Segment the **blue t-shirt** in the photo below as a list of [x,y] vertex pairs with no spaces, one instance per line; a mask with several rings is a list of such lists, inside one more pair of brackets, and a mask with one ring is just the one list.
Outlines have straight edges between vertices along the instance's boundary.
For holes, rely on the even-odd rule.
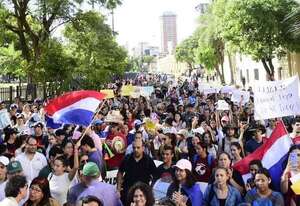
[[257,192],[256,188],[252,189],[253,190],[248,191],[245,197],[245,201],[253,206],[284,206],[284,201],[282,196],[281,193],[273,191],[272,192],[268,197],[266,197],[262,198]]

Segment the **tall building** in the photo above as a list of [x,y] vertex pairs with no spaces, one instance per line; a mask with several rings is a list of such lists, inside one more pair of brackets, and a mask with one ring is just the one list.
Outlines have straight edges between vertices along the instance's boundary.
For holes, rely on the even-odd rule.
[[177,45],[177,20],[176,22],[177,17],[176,14],[175,14],[171,12],[164,12],[162,16],[160,17],[161,21],[161,50],[163,54],[170,54],[174,52]]

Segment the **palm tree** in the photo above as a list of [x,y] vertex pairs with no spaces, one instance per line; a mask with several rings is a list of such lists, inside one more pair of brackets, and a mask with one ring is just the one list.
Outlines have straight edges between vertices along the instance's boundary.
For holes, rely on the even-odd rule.
[[300,36],[300,0],[295,0],[297,1],[299,5],[297,9],[296,9],[286,17],[285,21],[288,22],[289,26],[289,32],[291,32],[292,33],[294,37],[299,38]]

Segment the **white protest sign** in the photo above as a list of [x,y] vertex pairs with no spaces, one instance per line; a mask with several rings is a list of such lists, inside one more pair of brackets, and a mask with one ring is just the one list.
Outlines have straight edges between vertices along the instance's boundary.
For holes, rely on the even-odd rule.
[[298,76],[294,76],[285,80],[277,81],[260,82],[254,85],[253,92],[254,90],[254,114],[255,120],[261,120],[281,117],[300,114],[300,100],[298,92],[299,92],[299,80]]
[[234,103],[235,103],[239,104],[241,101],[242,105],[244,105],[249,102],[250,98],[250,93],[246,91],[236,90],[234,90],[231,97],[231,101]]
[[221,111],[228,110],[229,110],[229,104],[224,100],[218,100],[217,105],[217,110]]
[[140,91],[142,96],[146,97],[150,97],[151,95],[154,91],[154,87],[152,86],[144,86],[146,87],[141,87],[141,90]]
[[236,86],[232,86],[226,85],[221,88],[221,92],[222,94],[227,93],[232,93],[236,90],[238,90],[234,87]]

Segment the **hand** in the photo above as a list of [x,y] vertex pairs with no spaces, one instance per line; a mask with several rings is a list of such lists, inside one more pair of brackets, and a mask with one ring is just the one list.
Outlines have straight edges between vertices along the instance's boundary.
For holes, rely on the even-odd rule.
[[252,189],[249,183],[247,183],[246,186],[246,191],[248,191]]
[[187,202],[188,198],[187,200],[187,197],[178,192],[174,192],[172,196],[172,200],[176,203],[176,206],[185,206]]

